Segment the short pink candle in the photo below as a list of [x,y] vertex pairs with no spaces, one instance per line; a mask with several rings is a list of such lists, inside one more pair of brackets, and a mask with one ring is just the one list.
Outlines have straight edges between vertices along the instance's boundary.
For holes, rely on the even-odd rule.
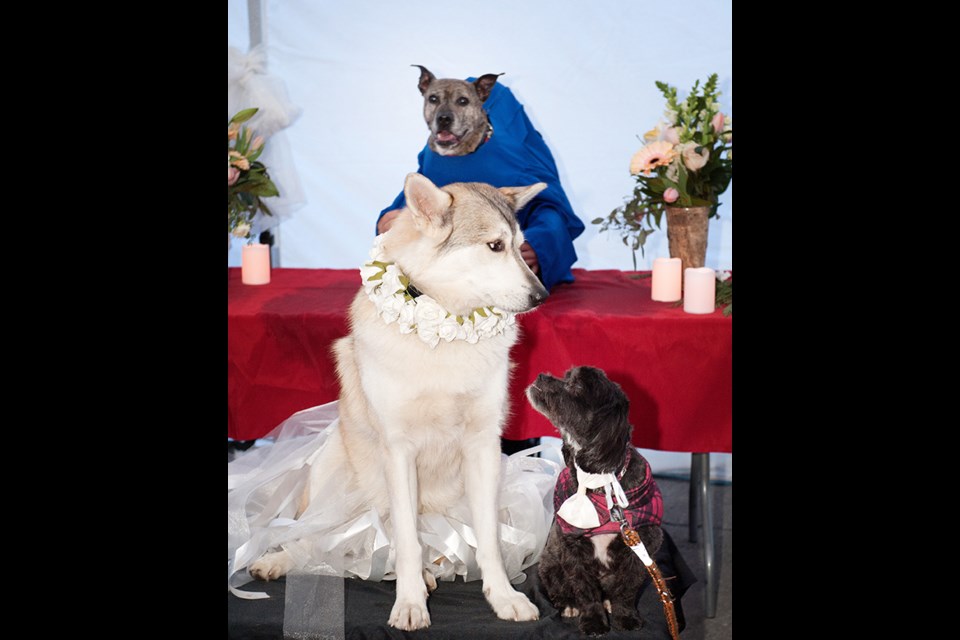
[[693,314],[709,314],[714,312],[716,307],[715,301],[716,291],[716,275],[713,269],[703,267],[699,268],[688,268],[684,270],[684,285],[683,308],[685,312]]
[[263,244],[249,244],[243,246],[241,260],[241,274],[243,284],[252,285],[258,285],[269,284],[270,280],[270,260],[269,245]]
[[681,258],[656,258],[653,265],[651,298],[655,301],[672,302],[681,300],[681,287],[682,283],[681,264]]

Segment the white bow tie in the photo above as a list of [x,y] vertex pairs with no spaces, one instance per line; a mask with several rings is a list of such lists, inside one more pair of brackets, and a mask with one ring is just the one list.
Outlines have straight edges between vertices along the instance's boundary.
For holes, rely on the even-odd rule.
[[615,474],[611,473],[597,474],[588,473],[583,470],[575,463],[578,485],[578,489],[576,493],[565,500],[557,511],[557,515],[570,524],[581,529],[592,529],[600,526],[599,517],[593,502],[586,495],[587,489],[605,488],[607,506],[608,510],[613,506],[614,498],[621,508],[628,507],[628,500]]

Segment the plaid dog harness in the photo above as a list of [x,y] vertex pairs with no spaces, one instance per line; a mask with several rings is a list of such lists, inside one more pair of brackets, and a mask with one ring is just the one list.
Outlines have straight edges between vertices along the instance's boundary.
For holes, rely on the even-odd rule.
[[[663,502],[661,493],[654,480],[648,463],[644,479],[639,485],[623,493],[628,504],[622,509],[626,522],[631,529],[652,525],[661,525],[663,516]],[[607,503],[607,498],[603,487],[588,489],[585,494],[596,511],[599,525],[591,528],[583,528],[570,523],[557,514],[557,523],[564,534],[589,537],[605,533],[617,533],[621,531],[620,523],[611,518]],[[570,468],[563,469],[558,478],[554,494],[554,503],[555,511],[560,511],[562,504],[577,493]],[[623,477],[635,454],[632,447],[629,446],[623,469],[618,476]]]

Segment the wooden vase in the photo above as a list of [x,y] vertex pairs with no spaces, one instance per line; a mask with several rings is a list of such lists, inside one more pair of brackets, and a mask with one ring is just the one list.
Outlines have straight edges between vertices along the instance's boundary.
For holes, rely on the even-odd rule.
[[681,273],[688,268],[699,268],[704,266],[707,246],[708,224],[708,215],[712,207],[708,206],[686,207],[665,206],[670,258],[681,258]]

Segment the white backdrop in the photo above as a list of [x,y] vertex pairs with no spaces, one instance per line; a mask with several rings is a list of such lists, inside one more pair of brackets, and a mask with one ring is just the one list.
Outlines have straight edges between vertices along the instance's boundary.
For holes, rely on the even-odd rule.
[[[416,157],[428,137],[414,63],[428,67],[438,77],[460,77],[505,72],[499,81],[511,88],[554,153],[567,196],[587,228],[575,242],[579,268],[632,269],[631,255],[616,232],[599,233],[590,220],[605,216],[631,193],[634,182],[628,171],[630,158],[640,146],[638,138],[658,122],[666,104],[654,82],[659,79],[676,87],[684,97],[694,81],[718,72],[722,110],[732,116],[732,0],[677,0],[668,4],[626,0],[550,0],[462,2],[355,0],[349,3],[264,0],[264,34],[269,74],[282,80],[292,100],[303,112],[284,132],[306,201],[278,226],[280,266],[348,268],[358,266],[368,252],[377,215],[401,191],[405,174],[416,169]],[[706,267],[732,269],[732,187],[721,197],[720,218],[710,222]],[[249,46],[247,1],[228,1],[228,44],[246,53]],[[648,239],[644,258],[638,254],[639,269],[650,269],[654,258],[668,255],[665,227]],[[229,264],[239,264],[239,242],[234,242]]]
[[[555,155],[566,194],[587,228],[575,243],[580,269],[632,269],[631,254],[616,232],[599,233],[590,220],[605,216],[631,193],[634,183],[627,168],[643,134],[658,122],[666,105],[654,81],[673,84],[684,98],[694,81],[718,72],[722,111],[735,117],[732,106],[732,0],[681,0],[659,3],[636,0],[485,0],[481,2],[354,0],[350,2],[263,1],[268,74],[282,80],[293,103],[303,111],[297,120],[280,134],[295,167],[304,202],[277,226],[279,267],[356,268],[368,255],[377,215],[401,190],[406,173],[417,170],[416,156],[427,140],[416,63],[427,67],[438,77],[460,77],[506,72],[499,80],[513,91]],[[732,187],[721,197],[720,218],[710,222],[706,267],[732,269]],[[247,53],[249,45],[247,0],[228,0],[228,45]],[[650,269],[654,258],[668,255],[665,225],[648,239],[644,256],[637,255],[638,269]],[[238,266],[240,241],[233,241],[227,263]],[[271,169],[270,139],[263,160]]]

